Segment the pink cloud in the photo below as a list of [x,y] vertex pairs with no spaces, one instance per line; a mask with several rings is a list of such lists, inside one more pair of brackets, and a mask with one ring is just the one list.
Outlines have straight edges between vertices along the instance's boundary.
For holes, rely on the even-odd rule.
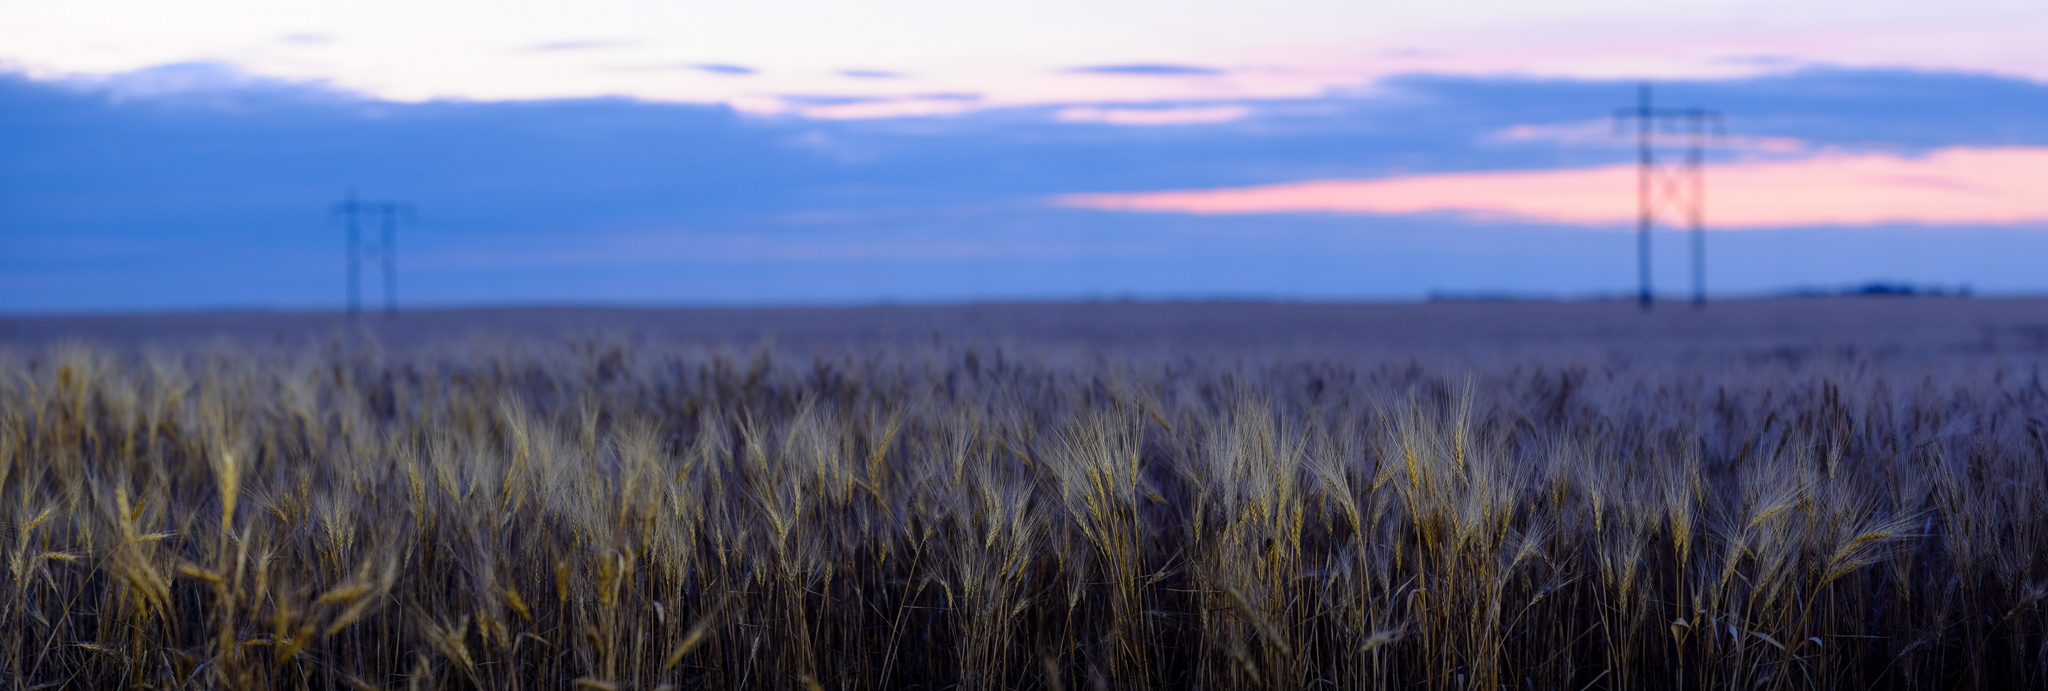
[[[2008,224],[2048,221],[2048,147],[1948,148],[1920,157],[1829,152],[1792,160],[1755,161],[1709,166],[1706,179],[1707,223],[1719,229],[1900,223],[1935,224]],[[1053,199],[1060,206],[1120,211],[1207,214],[1304,213],[1377,214],[1451,213],[1472,218],[1608,226],[1632,223],[1635,212],[1636,169],[1631,164],[1591,168],[1412,175],[1363,180],[1322,180],[1247,187],[1138,193],[1068,194]]]

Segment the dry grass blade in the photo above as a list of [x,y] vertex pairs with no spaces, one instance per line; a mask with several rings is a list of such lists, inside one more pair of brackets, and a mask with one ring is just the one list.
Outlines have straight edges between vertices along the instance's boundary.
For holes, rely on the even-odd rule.
[[724,596],[712,607],[703,613],[687,632],[683,639],[664,661],[661,669],[665,672],[670,671],[706,640],[719,615],[731,598],[730,594]]
[[1371,652],[1382,647],[1399,642],[1404,636],[1406,629],[1406,625],[1389,630],[1376,631],[1365,640],[1357,651],[1363,653]]
[[1292,650],[1283,633],[1270,621],[1258,614],[1237,588],[1225,585],[1225,592],[1231,604],[1254,628],[1267,643],[1285,654],[1291,654]]

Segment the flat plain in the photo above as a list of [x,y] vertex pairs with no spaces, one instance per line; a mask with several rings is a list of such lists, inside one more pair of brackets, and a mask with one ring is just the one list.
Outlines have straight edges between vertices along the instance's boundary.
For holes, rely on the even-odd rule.
[[1667,300],[1646,314],[1629,300],[1547,301],[1476,300],[1421,303],[1151,302],[1023,303],[895,306],[743,308],[542,307],[406,311],[392,317],[371,309],[353,321],[340,312],[225,311],[212,313],[0,316],[0,342],[27,345],[74,337],[110,344],[232,342],[298,344],[366,330],[386,345],[404,347],[481,337],[557,339],[596,336],[739,346],[769,343],[813,349],[846,345],[894,345],[939,337],[956,343],[1049,345],[1095,349],[1154,347],[1204,352],[1318,348],[1391,354],[1446,349],[1475,353],[1548,348],[1607,353],[1670,351],[1696,353],[1839,347],[1941,351],[2048,346],[2048,298],[1813,297],[1718,301],[1703,310]]
[[2042,688],[2048,677],[2048,299],[1883,298],[1755,299],[1642,311],[1623,301],[1388,304],[1106,303],[751,309],[536,308],[363,314],[264,313],[0,317],[0,651],[9,688],[1684,689]]

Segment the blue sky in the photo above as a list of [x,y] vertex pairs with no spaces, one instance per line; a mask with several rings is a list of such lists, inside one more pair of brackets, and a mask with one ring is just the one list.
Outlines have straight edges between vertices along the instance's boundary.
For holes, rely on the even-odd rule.
[[[971,49],[856,45],[644,55],[669,81],[607,81],[560,66],[532,68],[528,86],[460,74],[537,56],[582,66],[606,51],[653,51],[662,39],[614,35],[606,26],[497,36],[507,48],[477,59],[458,50],[403,79],[376,66],[409,54],[364,29],[322,27],[316,11],[245,30],[333,56],[296,62],[259,51],[178,48],[131,27],[65,42],[44,35],[0,60],[0,208],[0,310],[13,312],[334,307],[342,301],[342,232],[327,210],[352,185],[366,197],[412,201],[419,215],[400,235],[401,299],[415,305],[538,303],[723,304],[1122,298],[1416,299],[1436,293],[1584,296],[1632,292],[1634,240],[1625,222],[1561,220],[1495,200],[1483,187],[1448,187],[1473,201],[1411,212],[1137,213],[1060,204],[1061,195],[1225,190],[1326,180],[1458,180],[1475,173],[1595,170],[1633,160],[1604,118],[1650,76],[1663,103],[1726,111],[1732,136],[1713,155],[1732,189],[1750,167],[1795,163],[1810,177],[1879,157],[1925,187],[1975,194],[1994,177],[2028,172],[2048,143],[2048,70],[1983,33],[1987,48],[1899,56],[1875,48],[1890,23],[1850,36],[1806,36],[1814,54],[1732,58],[1734,48],[1795,44],[1801,11],[1772,31],[1721,30],[1672,55],[1615,46],[1519,71],[1488,67],[1513,55],[1473,48],[1491,29],[1430,15],[1403,20],[1465,52],[1382,40],[1370,61],[1334,48],[1347,36],[1280,23],[1248,29],[1266,41],[1217,42],[1197,21],[1136,42],[1081,35],[1042,53],[992,40],[984,71],[942,69]],[[1719,294],[1749,294],[1880,280],[1969,286],[1990,293],[2048,290],[2048,226],[2022,186],[1982,205],[2010,213],[1860,218],[1825,209],[1787,221],[1763,211],[1749,227],[1712,233],[1709,284]],[[1657,237],[1659,290],[1685,289],[1683,237],[1668,230]],[[1912,168],[1956,152],[2006,152],[2016,168]],[[127,51],[118,61],[83,48],[96,36]],[[1570,16],[1522,8],[1519,22],[1562,22]],[[1612,199],[1617,218],[1634,211],[1625,188]],[[1982,16],[2021,12],[2025,8],[1990,2]],[[1535,41],[1524,56],[1563,50]],[[47,27],[83,20],[38,15]]]

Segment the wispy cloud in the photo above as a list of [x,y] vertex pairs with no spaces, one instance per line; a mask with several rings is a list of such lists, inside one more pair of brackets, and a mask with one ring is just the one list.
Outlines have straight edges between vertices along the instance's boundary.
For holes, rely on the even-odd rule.
[[700,63],[688,65],[689,68],[713,74],[732,76],[742,76],[758,74],[758,70],[754,68],[740,65],[719,63]]
[[94,76],[69,76],[55,81],[70,88],[106,94],[116,100],[151,99],[188,104],[209,104],[231,111],[236,105],[277,100],[324,101],[356,101],[361,95],[337,87],[323,80],[293,80],[249,74],[230,64],[214,62],[187,62],[162,65],[123,73]]
[[605,65],[597,68],[609,72],[664,72],[687,71],[702,72],[722,76],[748,76],[758,73],[755,69],[745,66],[726,64],[711,64],[687,62],[654,62],[650,63],[630,63]]
[[565,41],[549,42],[529,45],[519,49],[523,52],[554,52],[603,50],[623,48],[639,45],[639,41],[611,40],[569,40]]
[[1055,112],[1055,118],[1061,122],[1148,126],[1161,125],[1180,125],[1224,123],[1243,119],[1252,113],[1252,109],[1242,105],[1209,105],[1203,106],[1151,107],[1123,107],[1079,106],[1064,108]]
[[820,120],[859,120],[904,117],[924,117],[960,114],[974,109],[981,97],[978,93],[937,92],[902,96],[787,95],[781,96],[778,111]]
[[894,71],[870,69],[847,69],[839,71],[840,76],[859,79],[892,79],[903,78],[903,74]]
[[[1633,132],[1619,128],[1614,121],[1602,119],[1567,123],[1537,124],[1518,124],[1498,129],[1486,136],[1485,140],[1494,143],[1543,143],[1574,147],[1599,148],[1631,148],[1638,145]],[[1716,134],[1705,139],[1706,146],[1712,149],[1765,154],[1791,154],[1805,152],[1811,148],[1809,142],[1792,137]],[[1685,133],[1657,132],[1654,136],[1660,145],[1683,145],[1689,141]]]
[[303,32],[301,33],[292,33],[281,36],[277,39],[281,42],[297,45],[324,45],[332,42],[333,38],[331,34],[312,32]]
[[[2015,224],[2048,221],[2048,196],[2041,195],[2034,181],[2048,178],[2048,147],[1957,148],[1913,158],[1889,154],[1828,152],[1795,160],[1745,162],[1711,167],[1707,173],[1708,223],[1715,228],[1769,228],[1895,224]],[[1635,166],[1617,165],[1588,168],[1435,174],[1360,180],[1324,180],[1246,187],[1140,193],[1073,194],[1056,197],[1055,205],[1103,210],[1203,214],[1335,213],[1346,214],[1399,214],[1442,213],[1479,219],[1606,226],[1624,225],[1634,217]]]
[[1195,65],[1160,63],[1135,63],[1086,66],[1068,68],[1065,72],[1079,74],[1117,75],[1124,76],[1159,76],[1166,77],[1211,76],[1223,75],[1225,71],[1217,68]]
[[796,106],[832,106],[871,103],[894,100],[886,96],[866,95],[818,94],[784,94],[777,97],[784,102]]
[[1722,57],[1719,61],[1731,64],[1761,67],[1773,69],[1791,69],[1810,64],[1811,61],[1797,56],[1784,54],[1758,54],[1754,55],[1734,55]]

